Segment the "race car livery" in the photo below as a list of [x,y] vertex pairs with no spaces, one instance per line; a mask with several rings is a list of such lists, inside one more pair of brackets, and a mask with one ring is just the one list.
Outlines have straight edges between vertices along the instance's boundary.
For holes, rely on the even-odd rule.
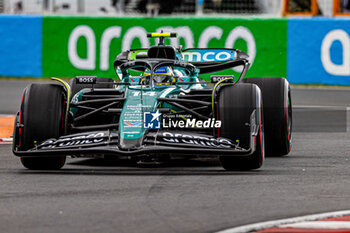
[[[189,158],[204,157],[218,157],[225,170],[246,170],[257,169],[263,165],[265,154],[279,156],[288,154],[291,148],[292,111],[289,85],[286,79],[278,77],[268,77],[244,78],[250,64],[246,53],[233,49],[188,49],[176,48],[164,44],[164,37],[176,37],[175,33],[149,33],[148,37],[159,37],[159,44],[153,47],[125,51],[118,55],[114,63],[117,78],[100,78],[93,76],[79,76],[67,82],[56,78],[57,83],[31,84],[24,91],[20,108],[15,121],[13,153],[21,158],[23,166],[30,169],[59,169],[64,165],[66,156],[79,157],[108,156],[127,157],[139,162],[147,160],[159,161],[180,156]],[[243,70],[237,78],[232,75],[217,75],[216,72],[238,66]],[[198,77],[202,74],[212,74],[210,83]]]

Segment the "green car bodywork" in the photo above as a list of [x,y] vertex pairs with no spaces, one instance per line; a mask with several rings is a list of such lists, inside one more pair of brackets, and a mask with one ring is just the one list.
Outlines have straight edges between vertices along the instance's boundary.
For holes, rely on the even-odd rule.
[[[167,103],[160,103],[157,99],[158,97],[163,98],[176,98],[182,92],[187,92],[191,89],[203,89],[207,88],[207,84],[198,77],[199,70],[197,70],[188,76],[177,77],[177,81],[171,85],[166,85],[144,86],[139,83],[146,77],[132,76],[129,72],[122,76],[121,83],[127,83],[131,85],[122,85],[115,87],[124,93],[126,100],[124,103],[122,111],[119,120],[119,132],[121,145],[124,145],[123,140],[136,139],[141,143],[142,139],[148,130],[144,126],[144,112],[155,112],[160,108],[169,108],[174,113],[181,110]],[[74,96],[71,103],[77,103],[81,101],[84,93],[90,89],[83,89]],[[177,74],[183,74],[188,73],[181,68],[173,67]],[[146,50],[139,50],[136,52],[131,53],[133,58],[136,58],[136,54],[144,52]],[[77,108],[71,107],[71,113],[76,114],[78,110]],[[122,73],[118,69],[116,73]],[[134,146],[140,146],[139,144]]]

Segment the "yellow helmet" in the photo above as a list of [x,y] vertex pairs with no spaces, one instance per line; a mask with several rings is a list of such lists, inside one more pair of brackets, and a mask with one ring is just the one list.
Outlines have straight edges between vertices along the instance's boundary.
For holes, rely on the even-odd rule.
[[[169,67],[164,66],[157,69],[154,73],[154,83],[157,85],[169,85],[175,82],[174,74],[171,68]],[[144,73],[144,76],[150,76],[150,70],[148,69],[146,69]]]

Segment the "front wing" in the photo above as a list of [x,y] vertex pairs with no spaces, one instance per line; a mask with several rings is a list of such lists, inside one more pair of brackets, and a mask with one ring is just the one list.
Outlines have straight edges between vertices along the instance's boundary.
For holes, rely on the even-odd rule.
[[250,148],[241,148],[238,143],[225,138],[216,138],[212,136],[186,131],[163,131],[161,130],[148,132],[145,136],[140,147],[124,150],[118,147],[119,141],[119,133],[116,131],[95,131],[63,136],[57,139],[49,139],[37,145],[33,148],[25,151],[16,146],[14,140],[13,153],[17,156],[24,157],[45,156],[45,157],[61,155],[68,155],[81,157],[93,155],[131,156],[141,156],[147,154],[156,154],[163,153],[175,155],[178,154],[184,155],[215,156],[249,156],[255,151],[257,130],[251,127]]

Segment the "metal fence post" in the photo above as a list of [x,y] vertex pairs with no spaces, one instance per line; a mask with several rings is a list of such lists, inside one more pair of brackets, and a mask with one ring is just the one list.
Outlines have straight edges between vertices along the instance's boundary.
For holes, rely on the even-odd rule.
[[196,3],[196,15],[203,15],[203,6],[204,0],[197,0]]
[[56,4],[55,0],[50,0],[52,1],[49,0],[48,12],[49,11],[51,13],[53,13],[57,10],[55,10],[56,6]]
[[84,10],[85,2],[84,0],[78,0],[78,5],[77,9],[78,13],[84,13],[84,12],[85,8]]
[[124,15],[125,11],[125,0],[119,0],[117,3],[117,13],[120,15]]

